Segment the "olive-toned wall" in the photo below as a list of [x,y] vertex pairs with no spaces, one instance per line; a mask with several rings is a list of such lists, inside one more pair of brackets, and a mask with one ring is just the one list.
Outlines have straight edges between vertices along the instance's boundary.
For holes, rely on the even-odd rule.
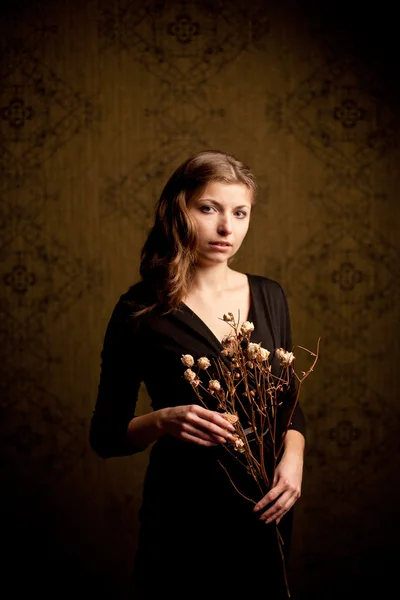
[[[236,268],[278,279],[287,289],[295,343],[312,348],[321,335],[321,359],[301,393],[308,429],[303,495],[297,506],[291,568],[292,595],[302,600],[359,597],[366,592],[384,592],[398,569],[399,503],[399,387],[397,374],[399,351],[399,58],[395,17],[383,2],[370,9],[360,2],[164,1],[71,0],[59,1],[1,2],[0,169],[1,174],[0,335],[3,543],[7,558],[3,576],[13,584],[13,599],[28,591],[59,598],[74,594],[121,599],[130,598],[141,489],[148,453],[103,462],[88,446],[88,427],[97,392],[102,341],[109,315],[120,294],[138,278],[139,253],[152,219],[154,204],[172,170],[189,155],[206,147],[231,151],[251,166],[260,183],[260,193],[250,232],[235,263]],[[139,412],[148,411],[148,397],[140,391]]]

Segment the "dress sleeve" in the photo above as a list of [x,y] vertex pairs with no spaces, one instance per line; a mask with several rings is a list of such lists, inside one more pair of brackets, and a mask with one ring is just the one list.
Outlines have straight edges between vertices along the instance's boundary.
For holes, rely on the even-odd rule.
[[[283,348],[288,351],[292,351],[293,346],[292,341],[291,326],[288,303],[285,293],[281,286],[281,291],[283,300],[282,327],[282,332]],[[285,428],[290,418],[290,414],[296,399],[298,388],[297,380],[293,376],[289,389],[285,392],[282,406],[286,408],[282,413],[281,427]],[[306,430],[306,424],[305,417],[299,402],[297,402],[288,427],[289,430],[298,430],[305,438]]]
[[131,315],[132,308],[121,296],[113,311],[106,330],[101,357],[101,369],[96,402],[91,420],[89,438],[92,449],[103,458],[131,455],[143,449],[133,446],[127,435],[128,424],[134,416],[137,401],[138,393],[142,379],[142,370],[140,356],[140,339],[137,328]]

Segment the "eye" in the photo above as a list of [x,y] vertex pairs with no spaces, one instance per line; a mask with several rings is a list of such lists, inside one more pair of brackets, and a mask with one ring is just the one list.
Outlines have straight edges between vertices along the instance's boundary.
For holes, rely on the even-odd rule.
[[215,210],[213,206],[207,205],[203,205],[200,207],[200,211],[206,214],[210,214],[213,210]]
[[236,211],[235,215],[239,217],[237,218],[242,218],[240,219],[246,218],[247,214],[247,212],[242,210],[237,210],[239,211]]

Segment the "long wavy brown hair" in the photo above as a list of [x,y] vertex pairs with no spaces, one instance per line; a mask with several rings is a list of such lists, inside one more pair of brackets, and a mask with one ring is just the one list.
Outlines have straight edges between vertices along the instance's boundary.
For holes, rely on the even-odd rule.
[[154,302],[136,312],[137,316],[151,310],[157,306],[162,307],[163,312],[167,313],[176,308],[187,294],[195,271],[197,256],[197,238],[196,225],[188,210],[188,205],[191,199],[198,197],[210,182],[220,182],[231,184],[239,183],[247,186],[252,191],[252,200],[254,205],[257,189],[257,184],[254,176],[248,167],[231,154],[216,150],[206,150],[198,153],[188,159],[177,168],[165,185],[155,210],[155,221],[141,252],[140,276],[148,284],[154,295]]

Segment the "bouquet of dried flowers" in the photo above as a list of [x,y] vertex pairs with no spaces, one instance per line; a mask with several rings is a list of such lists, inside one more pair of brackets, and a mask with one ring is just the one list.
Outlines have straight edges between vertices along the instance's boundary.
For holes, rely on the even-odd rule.
[[[182,355],[181,362],[186,368],[184,377],[192,387],[201,403],[207,408],[217,410],[235,427],[234,442],[226,444],[225,448],[246,470],[248,474],[254,481],[262,497],[269,491],[283,448],[285,436],[291,423],[293,414],[298,402],[302,384],[314,369],[319,353],[319,339],[315,353],[301,346],[296,347],[311,355],[311,364],[306,371],[297,372],[294,365],[296,357],[293,352],[278,347],[272,354],[259,343],[250,342],[250,337],[254,329],[253,323],[246,321],[239,325],[240,319],[236,319],[232,313],[227,313],[221,318],[232,327],[232,332],[223,338],[221,356],[211,361],[206,356],[200,357],[196,362],[190,354]],[[282,560],[284,578],[288,597],[290,597],[283,551],[283,540],[275,522],[279,550]],[[237,492],[254,504],[258,503],[243,493],[227,468],[219,461]],[[213,398],[215,400],[212,407],[209,400]]]

